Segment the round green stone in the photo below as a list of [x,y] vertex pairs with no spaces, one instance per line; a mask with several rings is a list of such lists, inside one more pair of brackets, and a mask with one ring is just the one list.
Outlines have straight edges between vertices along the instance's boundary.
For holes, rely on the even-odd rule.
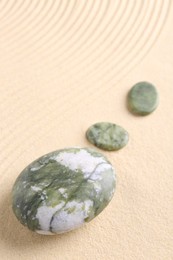
[[113,196],[115,188],[115,172],[110,162],[101,154],[89,148],[69,148],[49,153],[39,158],[27,166],[21,173],[16,180],[12,192],[12,207],[15,215],[20,222],[31,230],[41,234],[49,235],[59,233],[67,232],[79,227],[85,223],[90,221],[100,213],[109,203]]
[[101,122],[93,125],[87,130],[86,135],[87,138],[89,142],[90,142],[99,148],[103,149],[104,150],[113,151],[118,150],[125,146],[128,142],[129,138],[128,132],[122,128],[122,127],[112,123],[106,122]]
[[154,111],[157,108],[158,104],[158,93],[156,89],[151,83],[145,82],[140,82],[136,84],[132,87],[132,88],[128,94],[128,106],[130,111],[135,114],[142,115],[142,116],[147,115]]

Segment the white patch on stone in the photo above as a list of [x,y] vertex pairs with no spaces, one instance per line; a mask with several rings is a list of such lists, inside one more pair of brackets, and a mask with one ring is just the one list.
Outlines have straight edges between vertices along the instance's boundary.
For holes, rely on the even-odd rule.
[[31,212],[31,210],[28,210],[27,213],[28,216]]
[[37,230],[35,231],[39,234],[46,235],[55,235],[55,234],[49,231]]
[[40,187],[32,186],[31,185],[31,189],[34,191],[36,191],[36,192],[41,190],[41,188]]
[[52,218],[53,214],[64,206],[65,202],[61,202],[61,203],[54,207],[42,206],[37,209],[36,219],[37,218],[39,222],[39,224],[41,229],[45,231],[49,231],[51,218]]
[[66,190],[67,189],[61,188],[59,188],[58,191],[62,194],[64,194]]
[[110,164],[106,163],[99,165],[98,166],[95,171],[91,174],[90,179],[90,180],[94,180],[94,181],[98,180],[102,180],[102,176],[101,173],[108,170],[112,170],[112,166]]
[[[80,150],[80,151],[76,153],[72,152],[63,152],[59,153],[56,157],[52,158],[55,160],[59,163],[67,167],[71,170],[73,171],[77,170],[81,170],[84,174],[84,178],[88,178],[92,172],[96,167],[98,164],[102,163],[106,163],[105,159],[102,157],[95,157],[90,154],[90,153],[83,149]],[[101,166],[103,167],[104,164]]]
[[68,195],[66,192],[67,189],[62,188],[58,189],[58,190],[65,199],[66,197],[67,199]]
[[41,165],[36,167],[32,167],[31,166],[30,171],[36,171],[42,168],[44,165]]
[[67,199],[68,198],[68,194],[66,192],[65,194],[64,192],[63,197]]
[[94,190],[95,190],[97,195],[99,195],[101,193],[102,189],[100,183],[96,182],[92,183],[94,184]]
[[[85,201],[80,203],[76,201],[68,202],[64,208],[59,212],[55,215],[51,225],[52,229],[53,232],[58,233],[63,233],[74,229],[79,227],[84,223],[84,219],[88,217],[89,213],[89,208],[92,207],[93,207],[93,201],[89,200],[87,200]],[[68,209],[72,209],[72,212],[69,212],[68,214]],[[74,207],[74,211],[73,209]]]

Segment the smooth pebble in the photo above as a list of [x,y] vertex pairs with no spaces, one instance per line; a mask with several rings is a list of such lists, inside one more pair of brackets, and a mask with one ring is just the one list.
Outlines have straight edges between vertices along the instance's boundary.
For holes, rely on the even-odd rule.
[[128,102],[128,106],[130,111],[135,114],[143,116],[147,115],[151,113],[157,108],[158,104],[158,93],[155,87],[151,83],[147,82],[139,82],[132,87],[128,94],[128,99],[127,97]]
[[89,142],[100,148],[104,150],[111,151],[115,151],[120,149],[125,146],[128,142],[129,138],[128,132],[120,126],[112,123],[106,122],[98,122],[100,123],[96,123],[90,127],[89,128],[86,133],[86,136]]
[[63,233],[77,228],[90,221],[98,215],[109,203],[113,196],[115,188],[115,172],[110,162],[101,154],[89,148],[69,148],[60,150],[44,155],[27,166],[17,178],[12,191],[12,205],[14,213],[20,222],[31,230],[40,234],[51,235],[58,233]]

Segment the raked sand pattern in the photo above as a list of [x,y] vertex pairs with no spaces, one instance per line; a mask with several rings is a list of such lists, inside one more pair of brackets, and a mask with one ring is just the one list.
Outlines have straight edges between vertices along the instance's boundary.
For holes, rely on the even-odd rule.
[[[160,33],[166,20],[171,2],[170,0],[147,1],[139,0],[140,1],[119,0],[115,1],[111,0],[104,1],[100,0],[94,1],[80,1],[74,0],[70,1],[66,0],[36,1],[25,0],[13,1],[3,1],[0,2],[1,37],[7,40],[11,59],[14,60],[14,54],[19,58],[15,60],[16,66],[22,59],[29,59],[32,66],[42,65],[44,68],[44,61],[42,64],[37,60],[36,56],[40,56],[43,60],[49,58],[54,63],[61,64],[65,66],[73,64],[71,73],[77,72],[81,74],[87,60],[87,65],[85,79],[91,77],[100,75],[100,71],[105,71],[106,76],[105,81],[118,79],[132,68],[144,57],[154,44]],[[18,41],[21,42],[21,47],[16,49]]]
[[[0,158],[0,259],[5,260],[31,260],[80,259],[85,260],[146,259],[153,260],[173,259],[172,221],[173,211],[173,176],[172,172],[173,136],[173,110],[172,106],[173,94],[173,38],[172,34],[173,16],[173,1],[169,0],[0,0],[0,149],[1,153]],[[42,236],[30,231],[18,222],[11,208],[11,190],[16,178],[23,169],[38,157],[51,151],[72,146],[95,147],[85,139],[85,131],[94,123],[104,121],[112,122],[124,127],[129,133],[130,138],[127,146],[117,152],[102,151],[117,170],[118,182],[116,193],[109,206],[95,219],[76,231],[54,236]],[[151,82],[157,87],[161,99],[157,110],[148,117],[135,117],[126,108],[126,96],[130,88],[136,83],[144,80]],[[44,185],[32,183],[31,195],[40,200],[40,210],[30,213],[34,217],[40,218],[40,226],[48,226],[49,216],[46,222],[41,222],[41,215],[46,214],[48,208],[54,209],[58,204],[56,200],[47,205],[41,205],[46,197],[52,197],[53,191],[43,190],[43,186],[50,184],[49,179]],[[59,187],[58,195],[62,203],[69,197],[67,187]],[[41,169],[40,164],[34,163],[31,173],[39,175]],[[90,207],[90,198],[79,202],[78,209],[85,200],[85,208]],[[93,188],[99,192],[100,182],[93,182]],[[51,232],[42,230],[36,226],[37,232]],[[50,209],[50,215],[54,214]],[[28,204],[28,215],[30,209]],[[23,213],[27,212],[26,207]]]

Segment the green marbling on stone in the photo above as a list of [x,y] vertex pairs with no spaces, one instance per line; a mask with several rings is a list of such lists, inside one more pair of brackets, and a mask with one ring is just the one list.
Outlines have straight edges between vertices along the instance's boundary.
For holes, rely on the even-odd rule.
[[88,222],[100,213],[107,205],[110,201],[113,195],[115,187],[115,175],[113,167],[107,159],[101,154],[89,148],[70,148],[66,149],[60,150],[47,154],[39,158],[27,166],[21,173],[16,180],[12,192],[12,206],[14,213],[19,221],[33,231],[35,231],[41,234],[53,234],[66,232],[79,227],[85,222]]
[[103,149],[104,150],[113,151],[118,150],[125,146],[128,142],[129,138],[129,136],[126,130],[125,131],[122,127],[112,123],[106,122],[101,122],[93,125],[87,130],[86,135],[87,138],[89,142],[90,142],[99,148]]
[[140,82],[136,84],[132,87],[132,88],[128,94],[128,106],[130,111],[135,114],[142,115],[142,116],[147,115],[151,113],[157,108],[158,104],[158,94],[156,89],[151,83],[145,82]]

